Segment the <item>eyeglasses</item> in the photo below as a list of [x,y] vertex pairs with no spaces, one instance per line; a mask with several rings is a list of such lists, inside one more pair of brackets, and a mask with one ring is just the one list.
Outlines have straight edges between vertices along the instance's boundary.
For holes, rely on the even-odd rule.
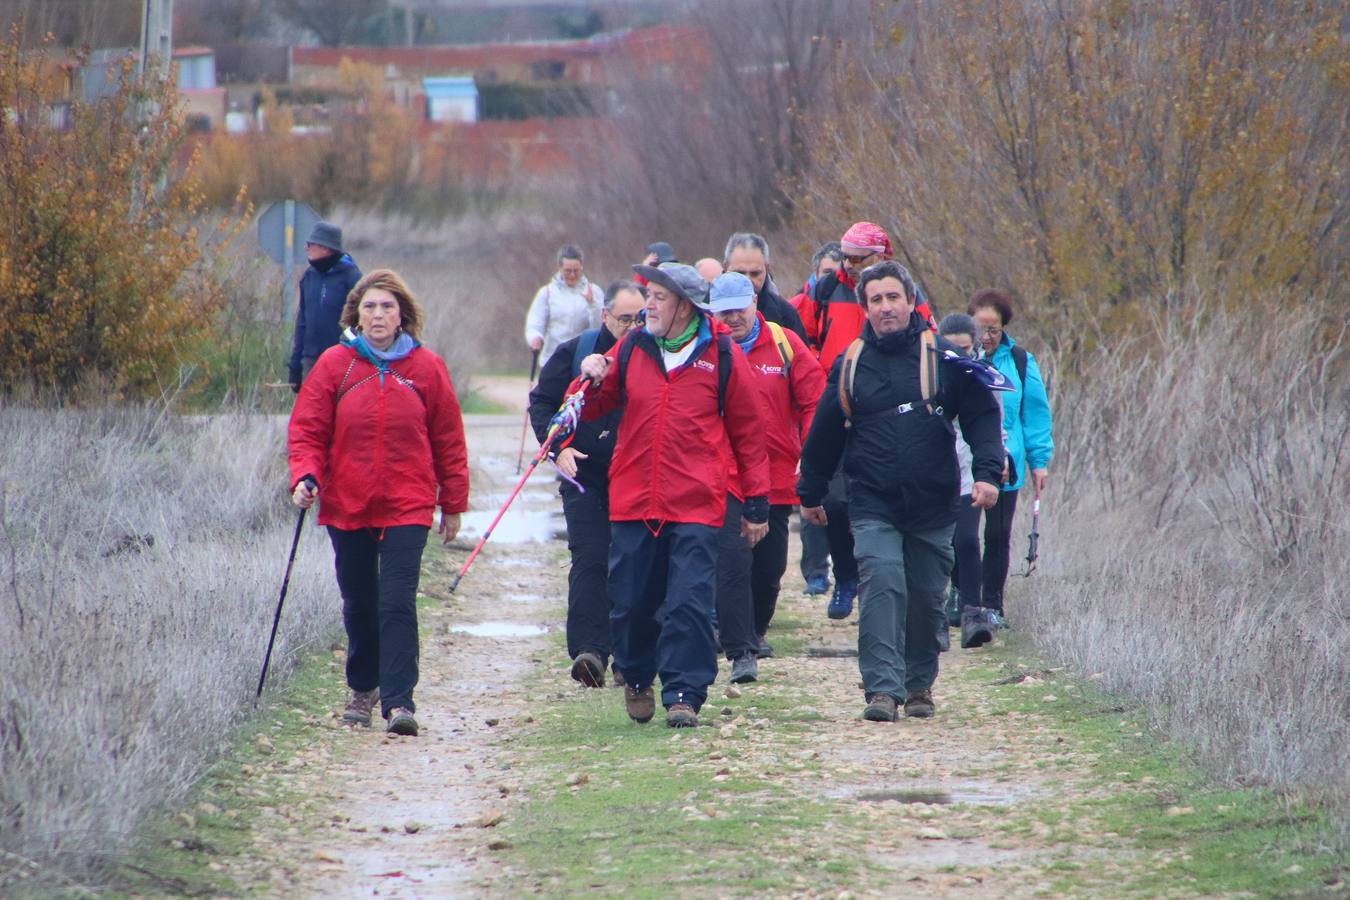
[[1000,335],[1004,330],[998,326],[986,326],[980,328],[980,333],[987,336],[995,336]]
[[626,327],[632,325],[636,322],[637,316],[635,315],[625,315],[617,316],[606,311],[606,315],[617,322],[617,323]]
[[861,265],[861,264],[876,254],[874,252],[858,256],[845,254],[843,256],[843,260],[855,266]]

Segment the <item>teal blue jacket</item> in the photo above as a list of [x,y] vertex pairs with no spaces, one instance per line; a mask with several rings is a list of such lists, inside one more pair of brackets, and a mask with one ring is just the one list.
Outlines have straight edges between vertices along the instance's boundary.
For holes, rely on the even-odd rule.
[[1015,341],[1005,332],[990,361],[1016,387],[1014,391],[1001,393],[1006,446],[1016,469],[1016,480],[1002,488],[1007,492],[1020,489],[1030,470],[1048,467],[1053,451],[1051,412],[1045,387],[1034,355],[1027,354],[1026,384],[1021,383],[1011,351]]

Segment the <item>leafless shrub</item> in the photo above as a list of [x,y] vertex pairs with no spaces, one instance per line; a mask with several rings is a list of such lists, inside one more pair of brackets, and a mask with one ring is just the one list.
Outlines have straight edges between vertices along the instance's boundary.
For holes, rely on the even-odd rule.
[[[0,410],[0,638],[6,648],[6,673],[0,681],[0,891],[23,868],[28,886],[46,879],[56,885],[101,878],[105,864],[126,849],[145,813],[179,796],[220,750],[230,729],[246,715],[269,631],[295,513],[284,498],[284,428],[277,418],[232,416],[182,420],[158,410],[57,411],[3,406]],[[338,611],[325,542],[311,526],[299,551],[274,660],[280,675],[300,651],[334,629]]]
[[1055,488],[1044,505],[1042,573],[1016,587],[1014,612],[1046,653],[1102,675],[1106,687],[1145,703],[1162,725],[1196,749],[1216,773],[1232,782],[1269,784],[1331,804],[1343,824],[1350,823],[1350,779],[1344,765],[1344,748],[1350,744],[1350,623],[1341,589],[1350,577],[1350,516],[1342,486],[1350,463],[1350,385],[1344,305],[1284,304],[1289,313],[1279,319],[1220,315],[1218,303],[1201,303],[1189,319],[1159,317],[1127,344],[1097,351],[1073,379],[1061,379],[1056,412]]

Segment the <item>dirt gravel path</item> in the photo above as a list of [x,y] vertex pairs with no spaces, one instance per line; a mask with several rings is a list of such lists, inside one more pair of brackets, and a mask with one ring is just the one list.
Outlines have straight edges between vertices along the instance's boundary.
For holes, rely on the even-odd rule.
[[[656,888],[623,860],[640,839],[595,830],[604,819],[654,802],[642,793],[654,766],[701,786],[659,807],[660,826],[675,822],[719,836],[687,864],[665,856],[664,883],[681,896],[925,897],[1118,896],[1129,879],[1171,896],[1210,893],[1170,867],[1189,860],[1187,849],[1137,846],[1108,819],[1112,797],[1135,795],[1179,822],[1192,811],[1180,794],[1158,785],[1136,751],[1115,749],[1116,735],[1137,743],[1149,740],[1128,710],[1097,698],[1089,686],[995,646],[943,654],[936,719],[863,723],[856,657],[856,617],[833,623],[824,616],[824,598],[803,597],[796,538],[771,639],[785,651],[761,664],[760,682],[728,691],[725,666],[710,693],[701,728],[685,733],[627,722],[619,690],[585,690],[570,680],[558,635],[565,606],[567,556],[554,474],[543,468],[531,479],[455,596],[446,590],[455,570],[514,484],[521,418],[505,414],[466,417],[473,474],[473,511],[456,546],[427,553],[421,612],[422,666],[417,698],[422,734],[413,740],[315,719],[311,748],[274,768],[268,806],[254,812],[251,856],[220,862],[243,889],[268,895],[316,897],[439,897],[645,893]],[[494,399],[524,398],[524,379],[495,378],[490,385]],[[1057,704],[1101,723],[1099,739],[1074,729]],[[572,821],[557,803],[578,803],[597,791],[594,811]],[[798,824],[798,803],[827,825]],[[709,891],[699,879],[717,873]]]
[[453,597],[447,590],[454,573],[514,484],[520,420],[513,415],[465,416],[473,478],[472,507],[459,537],[449,551],[431,550],[425,556],[419,624],[421,637],[420,680],[415,696],[421,733],[416,739],[387,736],[381,727],[348,729],[331,720],[313,752],[315,758],[286,777],[285,792],[306,798],[305,812],[280,811],[273,816],[277,827],[262,828],[254,841],[269,873],[264,891],[316,897],[403,897],[458,896],[483,892],[491,882],[493,825],[510,807],[518,780],[511,756],[502,752],[495,734],[504,724],[528,721],[532,698],[527,675],[546,650],[546,629],[559,625],[548,612],[565,577],[555,537],[563,527],[551,469],[538,469]]

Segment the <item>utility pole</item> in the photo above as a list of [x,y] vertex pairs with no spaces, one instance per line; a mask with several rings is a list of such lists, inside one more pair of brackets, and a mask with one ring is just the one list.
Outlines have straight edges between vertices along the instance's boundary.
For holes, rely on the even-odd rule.
[[[173,0],[142,0],[142,17],[138,73],[143,79],[156,73],[160,79],[169,77],[172,60],[172,38]],[[153,60],[156,70],[152,73],[149,68]]]

